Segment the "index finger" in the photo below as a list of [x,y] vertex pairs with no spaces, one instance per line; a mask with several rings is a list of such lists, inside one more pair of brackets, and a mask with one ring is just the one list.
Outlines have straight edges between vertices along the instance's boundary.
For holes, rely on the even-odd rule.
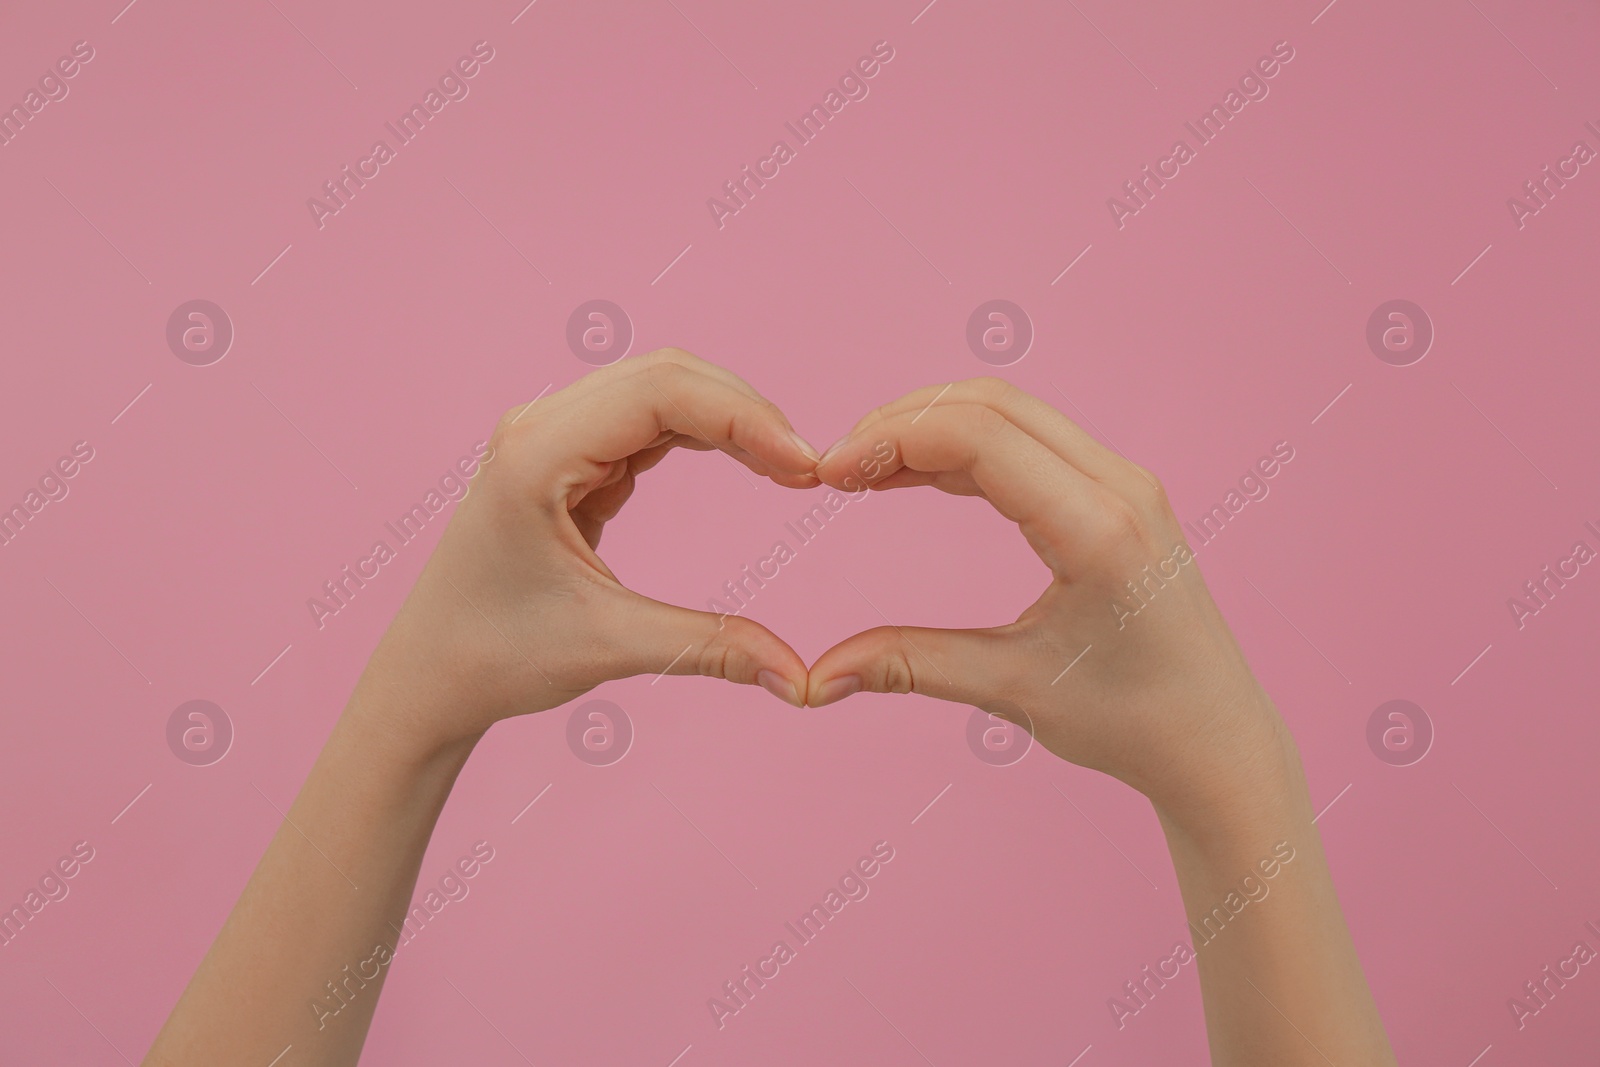
[[[931,483],[943,489],[939,475],[952,475],[952,492],[969,479],[1000,513],[1017,524],[1040,557],[1059,576],[1078,571],[1089,554],[1123,532],[1131,507],[1126,501],[1079,470],[989,406],[975,403],[954,403],[893,414],[834,448],[818,468],[818,477],[833,488],[849,488],[847,482],[864,473],[870,483],[908,484],[895,476],[904,470],[933,476]],[[882,460],[880,442],[887,442],[893,449],[890,459]]]
[[703,442],[738,458],[751,460],[772,470],[796,475],[812,473],[817,459],[815,451],[790,428],[776,407],[756,394],[747,393],[694,368],[663,360],[574,396],[570,403],[547,410],[537,432],[543,441],[556,446],[546,454],[578,457],[598,466],[619,461],[662,442],[664,434],[676,434]]
[[1115,488],[1125,487],[1138,469],[1122,455],[1102,444],[1053,406],[999,377],[986,377],[921,388],[875,410],[861,419],[852,430],[852,435],[882,419],[909,411],[918,413],[932,406],[967,402],[981,404],[993,408],[1015,425],[1092,478]]

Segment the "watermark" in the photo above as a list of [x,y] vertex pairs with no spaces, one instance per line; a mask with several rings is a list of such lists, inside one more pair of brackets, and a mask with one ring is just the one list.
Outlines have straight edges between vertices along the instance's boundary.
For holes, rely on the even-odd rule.
[[327,1020],[340,1014],[344,1008],[354,1001],[367,984],[378,980],[383,969],[393,961],[394,952],[388,945],[381,943],[375,944],[371,955],[353,965],[346,964],[339,978],[324,983],[327,992],[311,1000],[310,1005],[317,1022],[319,1031],[326,1028]]
[[[1128,619],[1135,617],[1153,602],[1156,597],[1169,581],[1174,581],[1179,575],[1183,566],[1193,561],[1195,555],[1186,544],[1180,542],[1175,545],[1170,554],[1153,565],[1146,564],[1137,583],[1132,580],[1124,581],[1128,591],[1128,597],[1111,601],[1111,609],[1118,623],[1118,631],[1125,628]],[[1171,572],[1166,571],[1171,563]]]
[[82,867],[95,859],[95,850],[87,840],[74,843],[69,853],[59,858],[26,893],[20,902],[0,915],[0,947],[7,946],[52,903],[58,903],[66,899],[70,891],[69,882],[81,872]]
[[398,148],[411,143],[450,103],[464,101],[470,93],[470,83],[495,56],[494,48],[481,39],[472,46],[470,55],[462,56],[437,81],[437,88],[429,87],[419,103],[415,103],[396,120],[384,124],[396,143],[392,147],[385,138],[375,141],[367,156],[343,167],[336,178],[323,183],[323,197],[313,196],[305,202],[317,230],[325,228],[327,218],[343,211],[366,184],[380,174],[383,167],[397,158]]
[[868,484],[880,476],[884,467],[896,459],[894,444],[885,440],[877,442],[872,452],[857,463],[857,475],[848,475],[843,479],[844,493],[830,488],[822,501],[794,520],[784,522],[784,531],[793,537],[793,545],[787,537],[776,540],[766,555],[743,567],[734,578],[723,583],[722,594],[726,599],[708,598],[706,609],[719,615],[719,628],[726,625],[727,616],[741,616],[762,589],[781,573],[782,568],[798,557],[798,550],[814,541],[828,525],[840,515],[849,503],[865,499],[871,493]]
[[412,942],[450,903],[464,901],[470,893],[470,883],[497,854],[487,839],[475,842],[469,851],[447,868],[443,874],[414,902],[401,926],[397,930],[398,938],[394,952]]
[[70,454],[60,457],[37,481],[37,488],[31,488],[22,496],[21,501],[0,513],[0,546],[8,545],[51,503],[60,503],[70,494],[70,480],[76,476],[84,466],[95,458],[95,450],[85,439],[73,444]]
[[409,943],[451,903],[465,900],[470,892],[470,883],[496,855],[488,840],[480,840],[445,872],[411,907],[402,926],[394,927],[397,936],[394,947],[378,942],[369,956],[353,965],[347,964],[336,978],[325,982],[323,991],[309,1002],[320,1032],[326,1027],[328,1019],[337,1016],[358,997],[368,984],[376,980],[403,946]]
[[[1508,998],[1507,1007],[1519,1031],[1526,1027],[1528,1019],[1536,1016],[1549,1006],[1559,990],[1564,989],[1567,982],[1576,979],[1582,973],[1581,969],[1596,958],[1596,952],[1587,941],[1581,940],[1575,943],[1569,955],[1553,964],[1545,964],[1537,978],[1524,983],[1525,998]],[[1589,933],[1600,939],[1600,928],[1592,919],[1584,923]]]
[[230,750],[234,734],[231,719],[223,708],[211,701],[198,699],[183,703],[173,710],[167,721],[165,733],[169,749],[181,762],[198,767],[210,766],[220,761]]
[[316,629],[323,630],[327,619],[349,607],[359,592],[382,572],[382,568],[398,557],[398,551],[418,538],[433,519],[439,516],[453,503],[459,503],[469,492],[471,478],[495,457],[488,441],[480,441],[473,445],[469,455],[463,455],[437,479],[436,487],[430,487],[419,501],[395,519],[384,522],[384,528],[394,541],[392,546],[386,537],[376,540],[366,554],[351,564],[343,566],[336,577],[323,583],[322,596],[307,598],[306,605]]
[[870,891],[870,881],[896,856],[893,847],[884,839],[873,844],[870,855],[862,857],[837,880],[837,888],[830,887],[822,898],[794,921],[784,923],[784,927],[794,940],[793,946],[785,938],[775,941],[766,955],[758,959],[754,965],[745,965],[735,978],[724,983],[721,997],[708,997],[707,1006],[717,1030],[725,1028],[728,1019],[746,1009],[759,991],[781,974],[781,969],[798,958],[798,949],[812,942],[850,903],[865,900]]
[[1034,329],[1030,318],[1024,309],[1009,300],[993,299],[979,305],[970,315],[966,327],[966,338],[969,349],[977,359],[991,366],[1000,367],[1015,364],[1027,355],[1034,338]]
[[1270,883],[1296,856],[1295,849],[1286,841],[1274,845],[1272,855],[1260,861],[1241,880],[1237,888],[1229,891],[1222,901],[1205,914],[1198,927],[1191,921],[1188,928],[1195,937],[1193,943],[1177,942],[1167,956],[1143,968],[1138,978],[1125,982],[1122,993],[1108,998],[1108,1008],[1119,1030],[1125,1029],[1128,1020],[1149,1006],[1158,992],[1179,975],[1183,966],[1197,959],[1200,950],[1216,939],[1253,903],[1258,904],[1266,899],[1270,892]]
[[[1507,605],[1518,630],[1524,629],[1528,619],[1539,614],[1548,607],[1559,591],[1565,588],[1567,583],[1580,575],[1584,566],[1596,558],[1596,551],[1584,540],[1580,539],[1573,544],[1570,554],[1564,558],[1558,558],[1555,564],[1546,564],[1537,577],[1524,583],[1522,597],[1508,597]],[[1590,521],[1585,523],[1585,529],[1600,541],[1600,530]]]
[[1366,327],[1366,339],[1369,348],[1378,359],[1392,366],[1402,367],[1418,363],[1430,350],[1434,337],[1434,327],[1426,311],[1414,302],[1402,299],[1392,299],[1381,304],[1370,314]]
[[1366,729],[1367,746],[1379,760],[1392,766],[1403,767],[1415,764],[1428,754],[1434,739],[1434,731],[1430,716],[1418,705],[1405,699],[1394,699],[1379,705],[1369,717]]
[[592,766],[609,766],[622,760],[631,749],[635,734],[631,719],[624,709],[610,700],[595,699],[575,707],[569,715],[566,730],[568,749],[581,761]]
[[192,366],[203,367],[219,362],[229,351],[234,338],[234,329],[230,317],[220,306],[209,300],[195,299],[180,305],[170,314],[166,327],[166,338],[169,348],[178,359]]
[[630,317],[621,306],[609,300],[595,299],[580,305],[569,316],[566,327],[566,338],[569,349],[580,360],[594,366],[605,366],[620,360],[628,354],[634,338],[634,329]]
[[[1596,158],[1597,153],[1586,141],[1578,140],[1572,146],[1567,156],[1557,161],[1554,165],[1546,164],[1538,177],[1525,182],[1523,188],[1525,199],[1510,196],[1505,203],[1517,228],[1522,231],[1528,219],[1540,213],[1566,184],[1580,175],[1584,166]],[[1600,139],[1600,127],[1592,120],[1585,123],[1586,129]]]
[[1272,854],[1257,863],[1254,870],[1242,877],[1237,889],[1230,891],[1221,902],[1208,911],[1197,928],[1191,921],[1188,928],[1196,936],[1194,946],[1196,953],[1221,935],[1229,923],[1238,917],[1249,904],[1262,902],[1270,892],[1269,882],[1278,876],[1282,869],[1296,858],[1296,851],[1289,842],[1283,841],[1274,845]]
[[36,88],[30,87],[20,101],[0,111],[0,147],[7,146],[52,103],[64,101],[70,93],[69,82],[81,72],[82,66],[92,61],[96,54],[88,40],[80,40],[72,46],[71,54],[62,56],[42,75],[37,79]]
[[1270,454],[1262,457],[1238,479],[1238,488],[1229,490],[1220,503],[1215,505],[1198,519],[1183,523],[1184,527],[1194,538],[1193,550],[1197,553],[1199,549],[1213,540],[1251,503],[1265,500],[1270,492],[1269,481],[1280,473],[1282,468],[1295,458],[1295,451],[1288,441],[1279,441],[1274,445]]
[[885,39],[873,44],[871,55],[862,57],[838,79],[837,88],[830,88],[819,103],[814,105],[795,121],[785,122],[785,128],[795,141],[793,147],[786,138],[775,141],[766,157],[758,159],[754,166],[746,164],[735,178],[723,183],[722,197],[709,197],[706,204],[718,231],[725,227],[726,220],[746,208],[759,190],[779,175],[783,167],[798,158],[798,149],[812,142],[849,103],[864,101],[870,92],[869,82],[895,57],[895,51]]
[[1002,767],[1014,765],[1022,759],[1031,748],[1034,740],[1031,717],[1020,707],[1005,701],[996,701],[993,712],[974,707],[967,720],[965,732],[967,746],[974,756],[990,766]]
[[1146,208],[1159,190],[1181,173],[1182,168],[1198,157],[1198,150],[1214,141],[1248,104],[1266,99],[1270,92],[1269,82],[1295,57],[1295,51],[1287,40],[1274,43],[1270,55],[1261,57],[1238,81],[1238,89],[1228,89],[1220,103],[1214,105],[1195,122],[1185,122],[1184,126],[1196,141],[1192,146],[1187,138],[1178,138],[1169,154],[1142,168],[1139,176],[1124,183],[1125,200],[1113,195],[1105,202],[1118,231],[1125,228],[1127,220]]
[[1138,978],[1125,982],[1122,994],[1108,998],[1108,1007],[1119,1030],[1125,1029],[1128,1020],[1138,1014],[1151,1003],[1160,989],[1180,975],[1182,966],[1194,962],[1197,958],[1191,946],[1181,941],[1174,944],[1169,954],[1152,965],[1147,963],[1142,969]]

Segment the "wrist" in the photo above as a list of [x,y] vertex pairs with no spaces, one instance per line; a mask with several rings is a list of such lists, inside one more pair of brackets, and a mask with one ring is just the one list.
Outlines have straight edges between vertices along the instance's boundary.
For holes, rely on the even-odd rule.
[[441,772],[453,779],[486,731],[459,696],[455,699],[420,680],[379,668],[376,656],[357,684],[335,730],[335,736],[355,744],[371,761],[391,767],[395,773],[411,779]]
[[1253,842],[1310,821],[1309,799],[1298,751],[1290,734],[1275,710],[1266,704],[1263,715],[1249,718],[1249,725],[1236,734],[1214,760],[1178,788],[1154,789],[1146,792],[1170,841],[1187,841],[1198,848],[1227,847],[1234,843]]

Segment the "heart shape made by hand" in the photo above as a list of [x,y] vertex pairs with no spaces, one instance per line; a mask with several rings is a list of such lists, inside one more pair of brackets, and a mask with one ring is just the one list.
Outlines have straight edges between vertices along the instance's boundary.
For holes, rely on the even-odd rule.
[[[603,367],[556,393],[507,411],[491,438],[492,451],[376,656],[410,656],[422,686],[445,686],[462,711],[440,730],[471,733],[501,718],[561,705],[607,680],[642,674],[700,674],[763,687],[795,707],[822,707],[859,692],[915,693],[977,707],[1026,725],[1045,746],[1073,762],[1105,770],[1153,796],[1220,773],[1245,738],[1266,749],[1282,741],[1281,725],[1210,597],[1161,485],[1152,474],[1101,444],[1049,405],[999,378],[984,378],[918,389],[872,411],[821,455],[798,436],[778,407],[733,373],[674,348]],[[943,630],[887,624],[845,638],[808,666],[782,638],[740,613],[695,610],[654,600],[625,588],[596,552],[605,523],[621,511],[638,477],[679,447],[722,451],[757,474],[792,488],[830,487],[841,499],[919,486],[984,500],[1015,524],[1052,575],[1049,584],[1015,622],[992,628]]]

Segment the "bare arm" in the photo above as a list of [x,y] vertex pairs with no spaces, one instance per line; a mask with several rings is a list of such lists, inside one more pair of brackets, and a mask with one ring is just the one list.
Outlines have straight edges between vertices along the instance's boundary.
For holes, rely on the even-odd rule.
[[305,784],[226,923],[147,1055],[146,1064],[206,1067],[221,1063],[271,1063],[292,1044],[294,1065],[347,1065],[357,1062],[434,823],[473,747],[496,720],[560,706],[608,679],[644,673],[702,674],[766,687],[797,705],[806,685],[805,665],[788,645],[754,622],[662,604],[625,590],[595,552],[604,524],[626,503],[636,478],[676,447],[718,448],[782,485],[814,486],[815,452],[796,438],[778,410],[730,373],[674,349],[603,368],[534,406],[513,409],[500,422],[480,470],[408,599],[385,635]]
[[1285,730],[1276,745],[1264,744],[1251,779],[1214,809],[1174,815],[1159,809],[1190,925],[1188,943],[1196,952],[1213,1061],[1220,1065],[1289,1064],[1390,1065],[1395,1062],[1336,897],[1297,754]]
[[432,826],[471,748],[495,720],[560,705],[604,680],[663,667],[763,685],[792,702],[828,703],[858,691],[915,691],[985,707],[1027,725],[1057,755],[1118,777],[1151,798],[1166,832],[1195,938],[1213,1054],[1218,1064],[1394,1063],[1332,889],[1294,746],[1211,601],[1155,478],[1105,450],[1043,403],[993,380],[916,393],[873,414],[816,467],[823,481],[845,489],[858,473],[881,489],[923,485],[986,498],[1016,522],[1056,578],[1016,624],[982,632],[882,628],[847,639],[807,672],[793,650],[757,624],[667,606],[626,592],[594,553],[603,524],[624,504],[635,478],[675,446],[722,448],[782,485],[815,485],[812,458],[773,409],[729,373],[670,350],[594,374],[550,399],[536,419],[509,412],[496,434],[496,468],[478,480],[374,658],[281,830],[149,1055],[147,1063],[209,1063],[246,1053],[268,1063],[292,1043],[300,1063],[352,1064],[358,1056]]
[[431,748],[412,744],[383,727],[396,710],[394,695],[372,691],[386,687],[368,672],[222,929],[144,1062],[177,1065],[231,1062],[270,1062],[292,1046],[296,1063],[355,1064],[395,951],[423,854],[450,789],[473,746],[473,739]]
[[1297,752],[1282,719],[1256,681],[1211,597],[1158,481],[1150,473],[1103,447],[1051,407],[995,378],[919,390],[872,413],[823,457],[817,474],[833,486],[888,441],[890,457],[873,477],[876,490],[924,486],[985,499],[1016,524],[1054,576],[1040,597],[1011,625],[973,631],[884,626],[853,636],[827,652],[810,668],[810,702],[827,703],[855,691],[918,693],[970,704],[1029,728],[1043,745],[1064,759],[1119,778],[1151,799],[1164,827],[1192,927],[1215,937],[1195,937],[1212,1055],[1219,1066],[1392,1065],[1393,1057],[1343,920],[1315,827]]

